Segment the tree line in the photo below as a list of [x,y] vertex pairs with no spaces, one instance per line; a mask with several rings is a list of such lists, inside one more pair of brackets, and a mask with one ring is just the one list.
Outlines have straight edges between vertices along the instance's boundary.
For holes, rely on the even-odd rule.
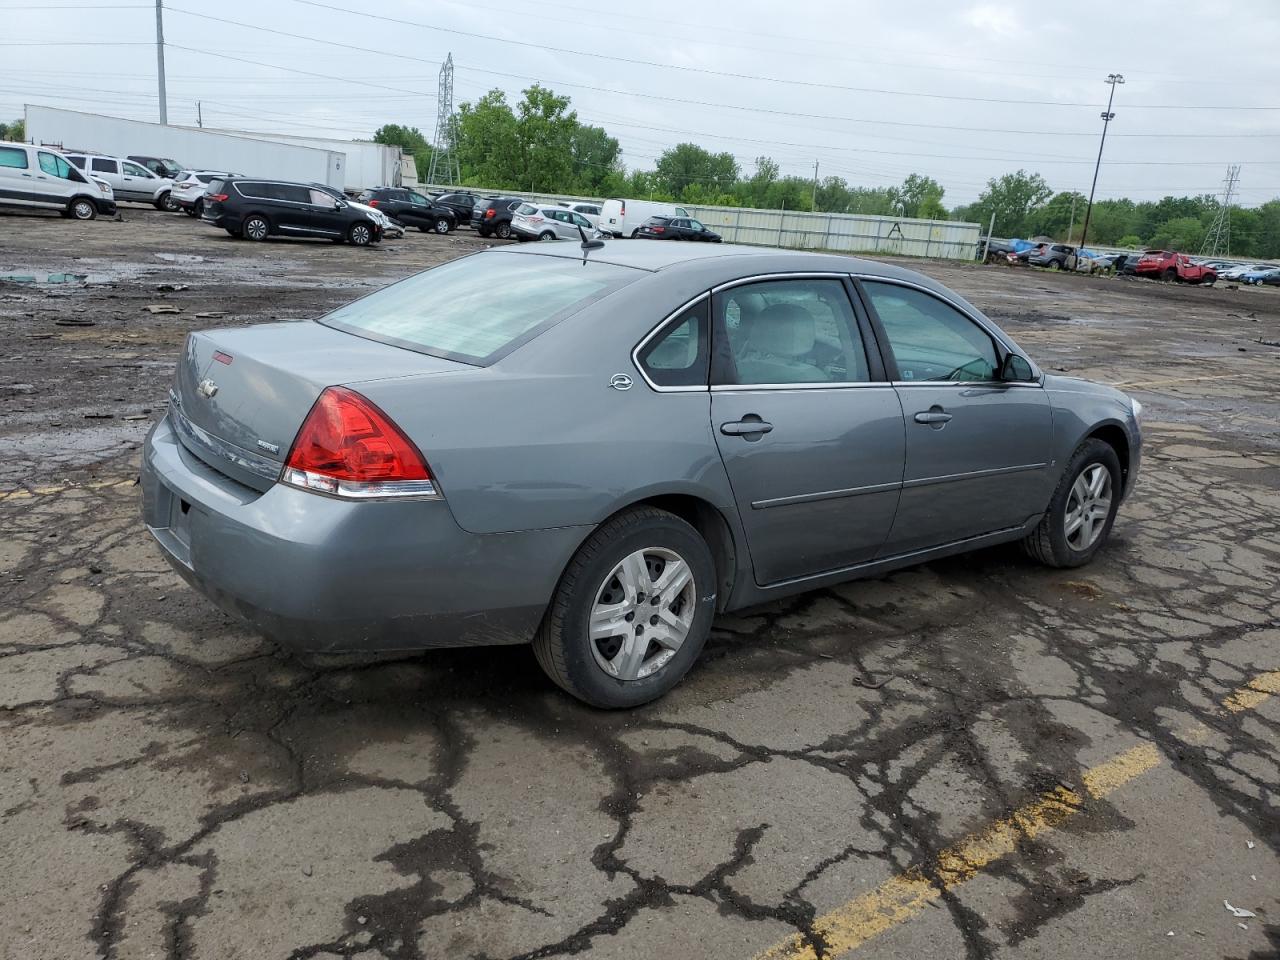
[[[1021,170],[990,179],[974,203],[947,207],[943,185],[925,174],[912,173],[897,187],[857,186],[838,176],[814,178],[782,174],[777,161],[760,155],[746,171],[731,153],[709,150],[693,142],[681,142],[663,152],[649,169],[624,167],[619,142],[603,128],[581,122],[567,97],[534,83],[514,105],[498,88],[460,106],[453,138],[464,184],[522,192],[647,198],[696,204],[973,221],[985,227],[995,218],[994,235],[1008,237],[1046,236],[1069,243],[1080,239],[1088,199],[1079,192],[1054,190],[1040,174]],[[1146,200],[1108,199],[1093,204],[1087,240],[1100,245],[1160,247],[1197,252],[1221,205],[1213,195]],[[1245,257],[1280,258],[1280,198],[1254,208],[1234,207],[1231,213],[1231,254]],[[417,128],[389,124],[376,131],[375,141],[398,144],[416,157],[420,177],[425,179],[433,147]]]

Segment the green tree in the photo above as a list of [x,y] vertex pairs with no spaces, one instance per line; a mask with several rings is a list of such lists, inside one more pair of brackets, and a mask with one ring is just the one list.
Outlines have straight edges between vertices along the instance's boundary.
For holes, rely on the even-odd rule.
[[1079,237],[1083,222],[1087,199],[1083,194],[1076,192],[1061,192],[1056,194],[1047,202],[1031,211],[1026,220],[1028,233],[1034,235],[1046,235],[1069,242]]
[[425,180],[429,170],[433,148],[418,128],[394,124],[385,124],[375,132],[372,139],[378,143],[399,146],[403,152],[414,157],[419,180]]
[[15,142],[25,142],[26,138],[25,131],[25,120],[20,118],[10,123],[0,123],[0,140]]
[[1115,246],[1130,248],[1135,248],[1143,246],[1141,240],[1138,236],[1132,234],[1128,234],[1115,241]]
[[681,195],[686,187],[693,183],[699,183],[713,188],[718,192],[727,192],[733,187],[739,176],[739,168],[732,154],[725,152],[714,154],[695,144],[685,142],[667,150],[659,157],[656,166],[656,174],[661,187],[668,193],[675,196]]
[[908,176],[900,187],[889,189],[890,206],[896,205],[903,216],[911,218],[946,218],[946,212],[941,203],[945,190],[935,179],[914,173]]
[[480,186],[513,189],[520,187],[523,171],[516,117],[501,90],[493,89],[473,103],[460,104],[456,125],[457,149],[463,182]]
[[995,214],[994,235],[1018,237],[1027,233],[1029,214],[1052,196],[1052,190],[1039,174],[1028,174],[1024,169],[988,181],[988,186],[980,195],[978,200],[970,209],[971,217],[985,225],[990,222],[991,214]]
[[572,152],[574,137],[579,128],[576,112],[569,110],[570,97],[561,96],[537,83],[523,91],[524,96],[516,108],[516,132],[522,172],[517,187],[534,191],[555,192],[569,187],[574,179],[574,157]]
[[1151,247],[1172,250],[1178,252],[1197,252],[1204,238],[1205,228],[1199,217],[1188,216],[1171,219],[1162,223],[1151,236],[1149,243]]
[[1263,203],[1258,209],[1258,223],[1254,251],[1255,256],[1268,259],[1280,258],[1280,198]]
[[600,127],[578,124],[570,137],[570,150],[573,172],[572,189],[577,192],[592,193],[609,192],[603,189],[610,176],[621,173],[619,142]]

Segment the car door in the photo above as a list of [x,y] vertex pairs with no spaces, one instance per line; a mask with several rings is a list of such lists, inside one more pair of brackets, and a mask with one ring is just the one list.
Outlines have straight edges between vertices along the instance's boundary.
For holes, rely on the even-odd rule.
[[856,315],[847,279],[833,274],[747,280],[715,291],[712,298],[713,355],[711,425],[742,518],[757,582],[763,586],[857,565],[875,557],[892,527],[900,491],[904,452],[902,411],[897,394],[884,376],[878,356],[867,350],[868,322]]
[[127,160],[121,162],[121,180],[127,199],[150,202],[155,199],[155,192],[160,185],[159,178],[149,171],[137,164]]
[[104,180],[111,186],[117,200],[125,200],[132,199],[124,188],[121,174],[119,161],[109,157],[90,157],[90,174]]
[[1003,357],[1011,351],[974,317],[931,291],[904,283],[866,279],[859,282],[881,343],[886,347],[885,362],[901,401],[906,431],[906,457],[901,500],[883,555],[900,554],[1017,527],[1045,509],[1051,494],[1052,410],[1041,382],[1004,382],[999,373]]
[[316,235],[335,237],[343,236],[345,223],[340,215],[340,201],[325,191],[281,184],[285,206],[294,207],[295,194],[301,194],[298,200],[306,199],[305,203],[300,202],[295,205],[303,210],[303,218],[302,225],[306,232]]
[[[38,192],[43,196],[38,205],[55,208],[64,207],[69,199],[78,192],[82,192],[75,177],[82,176],[65,158],[46,151],[38,151],[37,156],[38,169],[34,172]],[[92,192],[97,193],[96,187]]]
[[557,209],[550,212],[553,219],[554,227],[558,239],[578,239],[577,228],[573,220],[573,214],[566,209]]
[[691,218],[687,221],[689,228],[689,239],[704,241],[708,239],[708,233],[707,229],[700,221]]
[[395,217],[405,223],[429,229],[433,227],[437,209],[426,197],[410,190],[398,190],[394,192],[397,201]]

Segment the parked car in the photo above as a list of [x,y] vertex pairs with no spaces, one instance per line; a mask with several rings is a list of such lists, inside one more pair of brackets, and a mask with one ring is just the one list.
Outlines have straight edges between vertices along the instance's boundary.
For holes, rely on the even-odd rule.
[[454,213],[456,226],[471,225],[473,211],[476,205],[482,198],[465,190],[440,194],[431,198],[434,202],[447,207]]
[[0,207],[21,210],[53,210],[65,217],[81,220],[91,220],[100,214],[106,216],[114,215],[117,210],[112,188],[106,181],[87,175],[56,151],[22,143],[0,142]]
[[1280,268],[1273,266],[1267,266],[1262,268],[1249,271],[1245,273],[1239,278],[1242,283],[1249,285],[1259,285],[1280,283]]
[[471,225],[483,237],[494,235],[503,239],[511,237],[511,225],[515,208],[525,202],[519,197],[497,197],[480,200],[473,209],[471,216]]
[[607,234],[617,237],[635,237],[641,225],[652,216],[680,217],[685,218],[689,217],[687,210],[683,207],[668,203],[630,199],[607,199],[601,209],[600,229]]
[[566,201],[559,204],[573,212],[580,214],[589,221],[593,229],[598,229],[601,215],[601,205],[593,202],[579,201]]
[[[215,602],[285,643],[308,649],[375,650],[531,642],[544,671],[570,694],[601,707],[629,707],[652,700],[673,687],[697,659],[716,614],[994,544],[1021,540],[1029,555],[1053,567],[1077,567],[1095,558],[1139,473],[1141,405],[1112,387],[1045,373],[999,328],[951,290],[913,271],[853,258],[729,245],[616,244],[603,253],[563,243],[507,246],[455,259],[348,304],[319,319],[192,332],[181,352],[167,410],[146,439],[141,470],[144,521],[175,571]],[[645,424],[640,437],[619,424]]]
[[352,201],[341,189],[317,182],[312,182],[308,186],[327,194],[335,199],[347,204],[351,207],[362,211],[382,228],[382,239],[399,239],[405,236],[406,230],[401,223],[375,207],[358,201]]
[[1026,262],[1030,265],[1055,270],[1075,268],[1076,252],[1076,247],[1064,244],[1046,244],[1029,252]]
[[138,156],[130,155],[127,159],[139,164],[161,178],[176,179],[180,173],[189,169],[177,161],[172,159],[147,156]]
[[588,238],[597,236],[598,232],[585,216],[559,206],[540,206],[522,202],[514,211],[511,224],[511,235],[518,240],[551,240],[555,239],[580,240],[584,233]]
[[1220,272],[1218,275],[1220,279],[1235,281],[1240,281],[1246,274],[1271,269],[1271,265],[1265,264],[1254,264],[1252,265],[1237,265]]
[[201,171],[184,171],[177,176],[172,191],[172,197],[178,208],[191,217],[199,218],[203,211],[203,199],[211,182],[216,179],[225,179],[243,175],[229,172]]
[[986,263],[992,264],[1008,262],[1008,256],[1016,252],[1010,240],[983,237],[979,240],[976,259],[985,259]]
[[1217,279],[1217,273],[1211,268],[1195,265],[1187,255],[1161,250],[1148,250],[1139,259],[1135,268],[1136,275],[1168,281],[1173,281],[1197,284],[1212,285]]
[[699,221],[694,218],[655,216],[649,218],[636,232],[636,238],[714,242],[719,243],[722,239],[719,234],[709,230]]
[[248,178],[230,178],[210,182],[201,220],[225,230],[233,236],[261,242],[273,235],[324,238],[360,246],[379,242],[384,234],[378,212],[329,193],[329,189],[314,185]]
[[67,153],[66,157],[71,163],[96,178],[104,180],[111,185],[117,201],[148,202],[160,210],[176,211],[178,207],[172,195],[173,181],[159,176],[129,160],[116,157]]
[[457,226],[457,216],[452,208],[410,189],[382,187],[364,191],[360,196],[360,201],[383,212],[408,226],[416,226],[420,231],[447,234]]

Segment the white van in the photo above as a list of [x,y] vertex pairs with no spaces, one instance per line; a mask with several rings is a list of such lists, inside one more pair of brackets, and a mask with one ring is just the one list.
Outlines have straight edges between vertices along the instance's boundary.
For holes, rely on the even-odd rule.
[[689,214],[683,207],[668,203],[630,199],[607,199],[603,205],[598,228],[605,234],[611,234],[615,237],[634,237],[637,230],[651,216],[660,216],[688,218]]
[[56,151],[21,143],[0,142],[0,207],[28,210],[34,209],[57,210],[62,216],[82,220],[92,220],[99,214],[110,216],[116,213],[116,204],[111,186],[104,181],[86,175]]
[[180,209],[172,192],[174,180],[158,176],[139,164],[123,158],[67,152],[65,157],[83,172],[107,182],[112,186],[117,201],[133,201],[150,203],[160,210],[175,211]]

